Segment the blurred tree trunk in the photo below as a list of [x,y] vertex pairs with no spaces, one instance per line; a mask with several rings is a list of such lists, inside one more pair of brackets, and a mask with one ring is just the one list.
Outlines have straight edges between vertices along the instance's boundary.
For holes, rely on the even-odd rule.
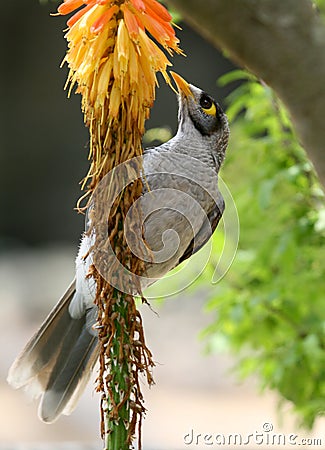
[[[195,0],[167,0],[167,2],[181,12],[185,20],[216,45],[226,50],[233,61],[251,71],[273,88],[288,108],[299,137],[310,158],[313,162],[322,184],[325,185],[325,26],[310,0],[207,0],[203,2]],[[204,59],[202,59],[202,70],[204,70]]]

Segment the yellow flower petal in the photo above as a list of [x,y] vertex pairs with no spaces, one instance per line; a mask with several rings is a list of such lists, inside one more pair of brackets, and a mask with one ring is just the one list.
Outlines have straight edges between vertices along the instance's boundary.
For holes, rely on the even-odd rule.
[[121,19],[119,25],[117,34],[116,47],[117,55],[119,62],[120,66],[119,68],[122,73],[126,73],[127,72],[129,56],[129,49],[131,42],[123,19]]

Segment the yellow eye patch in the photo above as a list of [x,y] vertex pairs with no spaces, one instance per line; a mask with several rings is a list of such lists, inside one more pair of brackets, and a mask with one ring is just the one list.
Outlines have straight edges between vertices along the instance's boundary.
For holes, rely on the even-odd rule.
[[207,94],[203,93],[201,96],[200,100],[199,102],[202,109],[206,114],[215,116],[216,114],[216,106],[213,100]]
[[202,107],[202,109],[206,114],[213,115],[215,116],[216,114],[216,107],[214,103],[212,103],[211,107],[207,108]]

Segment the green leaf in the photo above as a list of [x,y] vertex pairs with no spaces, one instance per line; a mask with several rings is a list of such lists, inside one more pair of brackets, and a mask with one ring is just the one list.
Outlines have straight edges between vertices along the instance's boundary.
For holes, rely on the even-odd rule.
[[256,81],[256,77],[250,73],[244,70],[238,69],[229,72],[225,74],[218,79],[218,84],[219,86],[223,87],[235,81],[248,80]]

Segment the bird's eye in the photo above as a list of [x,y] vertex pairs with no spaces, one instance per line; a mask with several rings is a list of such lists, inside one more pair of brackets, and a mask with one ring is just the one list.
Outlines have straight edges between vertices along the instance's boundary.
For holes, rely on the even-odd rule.
[[213,104],[211,99],[205,95],[203,95],[200,100],[200,105],[203,109],[207,109],[211,108],[212,104]]
[[215,105],[211,99],[207,96],[206,95],[202,95],[200,99],[200,105],[205,113],[211,115],[215,115],[216,113],[216,109]]

